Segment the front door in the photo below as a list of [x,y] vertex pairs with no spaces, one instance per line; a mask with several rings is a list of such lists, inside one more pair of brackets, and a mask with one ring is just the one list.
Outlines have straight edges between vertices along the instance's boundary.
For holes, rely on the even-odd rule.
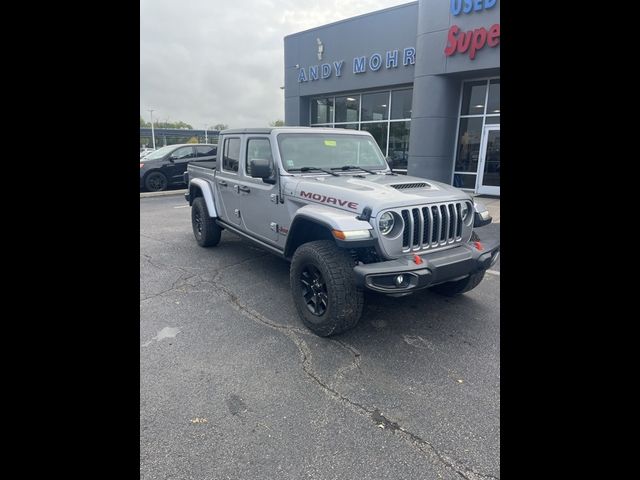
[[279,188],[277,182],[273,184],[265,183],[261,178],[254,178],[250,176],[250,160],[255,159],[268,159],[272,166],[273,178],[277,179],[271,144],[268,136],[253,136],[247,138],[245,154],[243,158],[241,172],[244,181],[240,187],[240,208],[244,226],[251,235],[269,243],[282,243],[284,237],[279,227],[288,227],[287,211],[284,204],[279,203]]
[[480,152],[481,152],[477,193],[481,194],[500,195],[500,126],[498,125],[485,126]]

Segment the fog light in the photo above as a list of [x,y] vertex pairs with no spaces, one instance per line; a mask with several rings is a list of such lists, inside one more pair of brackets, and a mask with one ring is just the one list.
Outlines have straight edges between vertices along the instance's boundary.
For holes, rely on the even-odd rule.
[[395,280],[395,282],[398,287],[401,286],[404,280],[404,279],[403,275],[398,275]]

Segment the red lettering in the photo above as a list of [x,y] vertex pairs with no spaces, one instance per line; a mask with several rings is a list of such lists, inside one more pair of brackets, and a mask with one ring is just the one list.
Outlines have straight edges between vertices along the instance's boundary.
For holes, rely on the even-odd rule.
[[357,209],[358,203],[354,202],[349,202],[347,206],[349,207],[347,208],[355,209],[353,210]]
[[321,201],[322,197],[320,194],[313,194],[312,197],[313,200]]
[[347,203],[347,201],[345,201],[338,199],[339,205],[341,206],[345,206]]
[[468,32],[462,34],[458,41],[457,50],[459,53],[463,53],[467,51],[470,45],[471,41],[472,31],[468,31]]
[[312,193],[308,193],[303,191],[301,191],[301,196],[308,198],[312,198]]
[[444,52],[446,56],[450,56],[457,52],[462,53],[469,52],[469,57],[471,60],[475,59],[477,52],[487,45],[492,48],[499,45],[500,29],[500,24],[493,24],[488,31],[482,27],[474,30],[470,30],[466,32],[461,31],[457,25],[452,25],[448,31],[447,44]]
[[448,44],[444,50],[445,56],[450,56],[455,52],[456,48],[456,42],[457,44],[456,35],[460,29],[456,24],[450,27],[448,34],[448,39],[447,37]]
[[331,203],[336,204],[337,202],[336,198],[330,197],[328,198],[327,199],[327,203]]
[[473,39],[471,47],[469,54],[470,59],[473,60],[476,54],[476,51],[484,47],[486,40],[487,36],[487,32],[484,28],[480,28],[473,31]]
[[498,45],[499,44],[500,30],[500,24],[495,24],[490,27],[487,37],[487,45],[492,48]]

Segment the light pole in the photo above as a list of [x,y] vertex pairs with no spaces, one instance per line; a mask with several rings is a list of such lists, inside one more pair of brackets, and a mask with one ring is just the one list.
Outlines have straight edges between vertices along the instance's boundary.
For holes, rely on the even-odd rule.
[[208,143],[207,130],[207,126],[205,123],[205,143]]
[[150,112],[151,116],[151,125],[152,133],[153,149],[155,150],[156,147],[155,142],[155,138],[153,120],[153,109],[149,109],[148,111]]

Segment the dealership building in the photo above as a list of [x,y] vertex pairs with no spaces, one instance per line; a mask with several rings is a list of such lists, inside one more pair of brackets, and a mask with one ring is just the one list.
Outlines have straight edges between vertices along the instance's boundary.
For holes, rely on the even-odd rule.
[[479,194],[500,195],[500,0],[420,0],[326,25],[290,35],[284,38],[285,66],[285,125],[304,125],[365,130],[371,133],[395,170],[444,182]]

